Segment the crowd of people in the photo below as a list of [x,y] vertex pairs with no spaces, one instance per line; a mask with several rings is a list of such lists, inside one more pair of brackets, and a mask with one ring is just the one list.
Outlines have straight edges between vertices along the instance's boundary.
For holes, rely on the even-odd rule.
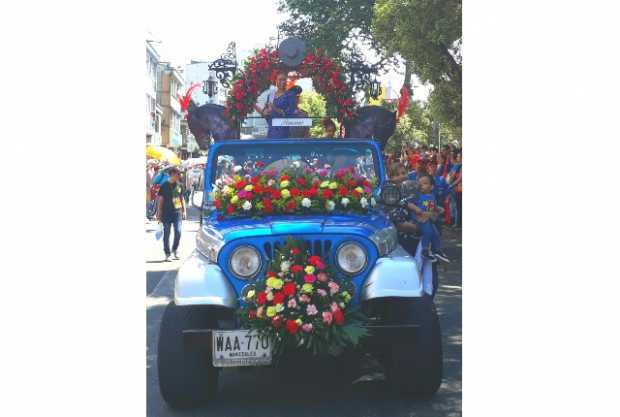
[[390,181],[396,184],[401,184],[405,181],[414,181],[417,192],[408,198],[406,207],[410,214],[407,220],[399,221],[396,225],[399,232],[407,234],[421,234],[422,255],[426,260],[450,262],[448,258],[441,248],[440,230],[442,225],[452,225],[456,227],[461,227],[462,221],[462,152],[460,148],[449,145],[440,150],[423,146],[415,150],[409,147],[404,147],[401,152],[385,155],[388,174]]

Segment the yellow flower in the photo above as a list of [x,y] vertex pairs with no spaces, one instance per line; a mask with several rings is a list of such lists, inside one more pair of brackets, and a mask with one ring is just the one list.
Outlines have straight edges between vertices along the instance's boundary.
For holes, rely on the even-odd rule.
[[267,307],[267,311],[266,314],[268,317],[272,317],[276,315],[276,307],[272,306],[268,306],[270,307]]
[[333,189],[337,189],[338,187],[338,183],[334,181],[329,184],[329,188],[333,190]]
[[255,295],[255,290],[249,290],[246,295],[246,299],[251,300]]
[[312,293],[313,289],[313,285],[310,283],[304,283],[302,287],[302,291],[306,293]]
[[234,175],[233,178],[234,182],[239,182],[241,179],[242,178],[238,175]]
[[360,193],[364,192],[363,188],[359,186],[355,188],[356,191]]
[[286,199],[286,198],[290,197],[290,191],[287,189],[283,189],[285,190],[281,190],[281,196]]
[[276,312],[278,312],[278,313],[283,311],[284,309],[284,305],[281,303],[280,303],[275,306]]
[[307,274],[312,274],[316,271],[315,270],[314,266],[311,265],[307,265],[304,270],[306,273]]
[[230,200],[232,204],[236,204],[239,200],[238,196],[236,195],[235,195],[230,199],[232,200]]
[[253,189],[254,188],[252,184],[249,184],[245,186],[244,189],[246,191],[252,191]]
[[285,188],[289,186],[289,181],[287,180],[285,180],[280,183],[280,188]]
[[296,321],[296,322],[300,327],[303,323],[303,322],[299,317]]
[[324,181],[320,184],[320,188],[325,188],[329,186],[329,181]]
[[283,285],[283,280],[275,277],[271,277],[267,279],[266,284],[268,287],[276,289],[281,289]]
[[222,192],[224,195],[228,195],[232,193],[233,189],[227,185],[223,187]]
[[346,302],[349,302],[351,299],[351,295],[347,292],[349,291],[343,291],[342,294]]

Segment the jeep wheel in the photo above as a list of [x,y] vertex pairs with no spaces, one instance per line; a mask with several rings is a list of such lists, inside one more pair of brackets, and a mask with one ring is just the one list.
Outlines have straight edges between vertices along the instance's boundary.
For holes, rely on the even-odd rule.
[[417,397],[426,398],[432,397],[440,387],[442,376],[442,354],[440,325],[434,303],[430,297],[426,296],[419,299],[395,299],[390,306],[390,322],[395,323],[420,325],[413,332],[393,342],[389,347],[386,363],[387,380],[400,392],[413,395]]
[[216,328],[214,317],[205,307],[176,306],[172,301],[166,308],[161,322],[158,346],[158,356],[157,360],[160,392],[164,400],[173,408],[186,408],[202,404],[213,398],[217,391],[218,378],[219,370],[212,366],[210,352],[203,350],[194,351],[185,349],[182,334],[184,329]]

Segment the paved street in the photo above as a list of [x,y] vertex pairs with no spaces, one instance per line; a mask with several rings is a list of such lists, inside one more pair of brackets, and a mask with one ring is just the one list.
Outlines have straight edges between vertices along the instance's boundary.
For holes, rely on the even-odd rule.
[[[329,369],[319,369],[316,374],[297,375],[293,380],[272,369],[227,370],[222,375],[218,397],[212,404],[199,409],[179,412],[168,408],[161,398],[158,387],[156,363],[156,353],[159,324],[163,310],[172,297],[174,274],[182,261],[162,262],[163,254],[160,241],[155,240],[153,231],[156,224],[147,221],[146,228],[147,305],[147,416],[152,417],[183,416],[214,416],[229,417],[264,416],[268,417],[291,416],[317,417],[332,416],[372,417],[377,416],[414,416],[418,417],[461,416],[461,245],[460,235],[449,229],[444,234],[445,251],[454,261],[448,267],[440,266],[441,285],[436,298],[442,327],[444,355],[444,381],[437,395],[431,401],[417,401],[400,399],[390,392],[379,373],[370,373],[368,380],[351,385],[323,377],[329,374]],[[196,231],[200,225],[190,216],[190,220],[184,222],[180,254],[184,258],[193,250]]]

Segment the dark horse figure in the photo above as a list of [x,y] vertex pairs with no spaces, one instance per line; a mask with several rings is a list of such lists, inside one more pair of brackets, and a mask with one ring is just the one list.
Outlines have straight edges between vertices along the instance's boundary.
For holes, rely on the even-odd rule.
[[240,138],[240,133],[238,128],[233,126],[229,119],[224,114],[224,106],[213,104],[205,104],[201,106],[196,106],[192,99],[187,108],[187,119],[189,128],[196,139],[200,149],[204,150],[208,149],[211,143],[211,137],[215,141],[227,140]]
[[394,132],[396,127],[396,120],[397,122],[396,112],[392,112],[381,106],[365,106],[357,110],[357,115],[352,119],[344,122],[345,132],[345,138],[372,138],[378,142],[383,151],[387,142]]

